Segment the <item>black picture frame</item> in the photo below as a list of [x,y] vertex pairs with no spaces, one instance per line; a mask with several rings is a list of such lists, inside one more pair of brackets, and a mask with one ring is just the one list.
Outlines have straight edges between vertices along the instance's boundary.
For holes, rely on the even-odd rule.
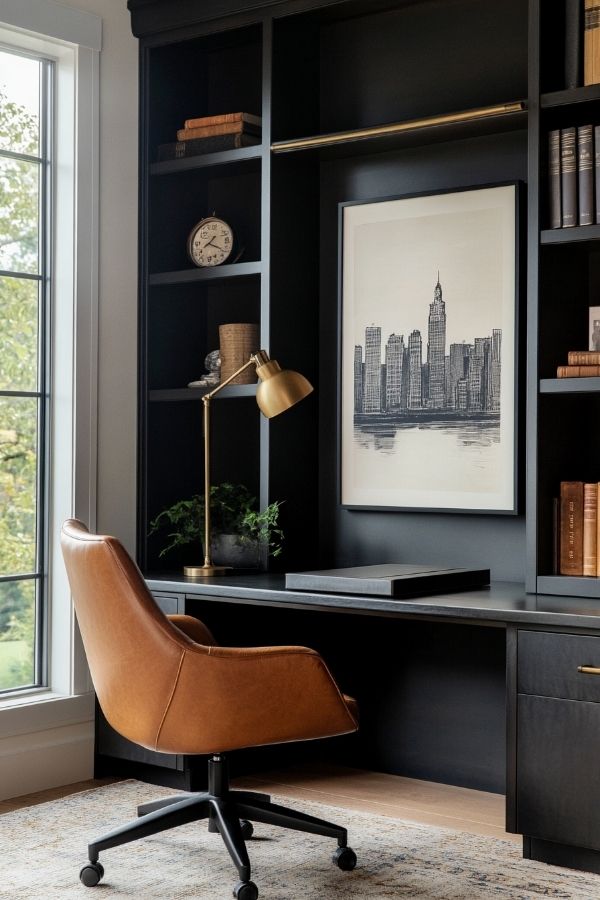
[[[520,265],[522,232],[521,226],[522,186],[518,180],[355,201],[351,200],[338,204],[338,469],[338,500],[342,508],[351,510],[404,511],[506,515],[518,515],[520,505],[519,400],[520,341],[519,336],[521,277]],[[473,397],[477,397],[476,368],[484,358],[481,375],[482,409],[476,409],[477,402],[468,400],[462,415],[447,408],[455,386],[449,373],[450,347],[445,331],[448,316],[444,311],[444,400],[440,401],[439,347],[437,361],[437,382],[432,393],[430,380],[421,412],[415,406],[408,417],[401,414],[403,399],[397,396],[389,411],[381,409],[379,419],[363,407],[363,418],[357,415],[360,399],[353,391],[352,422],[366,437],[361,470],[358,481],[364,477],[364,465],[370,439],[373,462],[379,449],[377,478],[380,484],[373,492],[361,485],[358,490],[349,487],[347,467],[352,464],[349,427],[350,412],[348,408],[349,350],[353,339],[348,340],[349,319],[355,335],[358,327],[354,307],[348,312],[348,286],[350,265],[354,271],[349,277],[369,282],[369,274],[363,258],[377,239],[367,234],[370,225],[381,226],[395,221],[413,223],[420,219],[414,235],[406,243],[400,242],[394,250],[399,262],[417,246],[419,257],[428,260],[428,255],[418,242],[419,235],[427,232],[426,220],[437,215],[447,216],[449,240],[462,241],[464,245],[458,255],[453,277],[455,285],[461,284],[460,259],[469,253],[469,242],[460,237],[455,227],[463,216],[465,220],[464,237],[474,230],[479,219],[489,231],[487,245],[478,228],[473,237],[473,249],[483,241],[483,256],[501,257],[501,285],[485,284],[488,307],[493,310],[494,290],[501,299],[498,311],[500,322],[485,335],[472,334],[473,343],[463,340],[474,361],[464,363]],[[489,483],[498,482],[500,490],[463,490],[469,466],[465,460],[458,467],[458,490],[424,490],[411,490],[382,487],[381,461],[390,470],[390,464],[385,455],[392,456],[401,431],[403,446],[413,441],[413,457],[419,458],[421,448],[425,449],[424,459],[433,454],[433,445],[428,448],[427,439],[435,434],[435,443],[445,430],[446,445],[463,441],[470,455],[476,456],[478,440],[481,445],[477,467],[475,484],[484,483],[487,457]],[[381,392],[385,391],[385,404],[390,398],[387,360],[380,338]],[[435,272],[430,317],[437,290],[444,309],[443,290],[444,278]],[[349,230],[365,226],[365,243],[356,248],[349,236]],[[381,260],[371,262],[377,277],[372,282],[382,281],[377,265],[389,266],[384,246]],[[447,467],[448,479],[454,475],[447,458],[437,449],[435,459]],[[363,379],[366,366],[366,325],[362,352]],[[411,213],[408,217],[399,210],[406,201],[411,202]],[[468,285],[469,277],[466,273],[462,278],[467,292],[473,293],[474,285]],[[490,387],[490,379],[496,383],[500,378],[499,394]],[[385,347],[393,336],[398,353],[398,333],[392,332]],[[430,257],[435,256],[435,247],[440,237],[434,237]],[[353,369],[358,364],[356,344],[352,361]],[[435,471],[436,482],[443,483],[440,471]],[[464,388],[462,384],[460,403],[465,405]],[[463,322],[468,322],[463,301],[462,312]],[[397,365],[391,381],[398,383]],[[481,215],[489,200],[489,214]],[[459,350],[455,348],[452,357],[455,364]],[[369,431],[369,424],[380,426],[380,435],[374,427]],[[427,347],[431,333],[428,318]],[[371,357],[376,360],[376,350],[371,347]],[[428,368],[431,356],[428,348],[426,360]],[[371,386],[375,363],[371,361]],[[406,361],[407,339],[402,350]],[[460,438],[462,425],[469,427]],[[403,225],[398,231],[406,233],[407,225]],[[450,456],[459,458],[459,453],[456,449]],[[430,269],[437,269],[431,257]],[[423,470],[424,482],[430,475]],[[477,308],[477,316],[481,317],[481,309]],[[372,231],[381,234],[376,226]],[[474,486],[470,478],[467,486]],[[357,210],[364,215],[355,216]]]

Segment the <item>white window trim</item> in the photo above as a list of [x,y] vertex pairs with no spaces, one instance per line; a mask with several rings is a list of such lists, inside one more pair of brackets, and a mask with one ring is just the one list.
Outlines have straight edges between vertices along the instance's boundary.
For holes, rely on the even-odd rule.
[[[93,725],[93,693],[60,550],[59,536],[61,521],[73,515],[96,528],[97,428],[99,137],[99,56],[103,23],[98,16],[47,0],[0,0],[0,41],[54,59],[56,72],[56,112],[55,175],[53,190],[55,247],[53,265],[51,341],[53,365],[51,388],[48,582],[48,688],[19,693],[0,702],[0,773],[0,798],[78,780],[92,775]],[[56,772],[52,772],[52,752],[45,754],[44,773],[35,772],[33,763],[42,748],[56,751]],[[62,737],[71,756],[66,765],[61,743]],[[22,747],[17,736],[28,735]],[[32,770],[26,773],[28,753]]]

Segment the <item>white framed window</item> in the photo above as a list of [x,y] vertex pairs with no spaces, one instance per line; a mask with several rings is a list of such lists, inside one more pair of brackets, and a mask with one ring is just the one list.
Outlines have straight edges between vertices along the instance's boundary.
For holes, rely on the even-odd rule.
[[[92,718],[93,696],[73,613],[58,541],[61,521],[75,514],[95,528],[96,480],[98,178],[98,85],[101,21],[97,16],[47,0],[2,0],[0,7],[0,92],[3,68],[36,67],[39,74],[37,128],[29,127],[29,144],[19,145],[17,122],[23,124],[27,105],[23,81],[13,89],[13,126],[6,140],[0,112],[0,337],[10,348],[3,371],[0,363],[0,717],[2,734],[8,737],[45,728],[49,721],[62,726]],[[12,249],[3,249],[3,165],[14,187],[13,212],[25,196],[26,241],[18,243],[22,232],[13,228]],[[20,473],[16,462],[2,457],[2,434],[25,454]],[[12,664],[1,646],[16,634],[22,646],[13,646]],[[14,608],[2,617],[2,603],[9,591]],[[2,502],[2,491],[18,495],[11,508]],[[16,547],[3,542],[2,517]],[[29,180],[18,182],[18,170],[24,168]],[[16,281],[23,301],[16,300]],[[45,703],[47,708],[39,714],[35,708]],[[30,389],[35,368],[36,390]],[[28,340],[18,337],[22,328]]]

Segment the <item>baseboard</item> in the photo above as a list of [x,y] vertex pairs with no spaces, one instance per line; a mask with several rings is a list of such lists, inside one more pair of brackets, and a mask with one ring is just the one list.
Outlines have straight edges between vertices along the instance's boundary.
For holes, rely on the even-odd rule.
[[21,796],[30,793],[89,779],[93,776],[94,725],[91,721],[50,728],[42,731],[0,739],[0,800]]
[[531,837],[523,836],[523,857],[553,865],[600,874],[600,851],[551,842]]

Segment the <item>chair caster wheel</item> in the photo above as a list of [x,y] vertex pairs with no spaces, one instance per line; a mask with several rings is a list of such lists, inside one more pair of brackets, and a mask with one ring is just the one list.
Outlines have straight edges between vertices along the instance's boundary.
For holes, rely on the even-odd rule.
[[339,847],[332,857],[332,862],[344,871],[350,871],[354,869],[357,863],[357,857],[353,850],[349,847]]
[[257,900],[258,896],[258,889],[255,883],[251,881],[241,882],[240,880],[233,890],[233,896],[238,900]]
[[81,881],[85,886],[92,887],[97,885],[104,875],[104,869],[101,863],[97,862],[95,863],[87,863],[81,870],[79,876]]
[[252,838],[254,831],[254,827],[252,823],[248,820],[242,819],[240,823],[242,834],[243,839],[246,840]]

